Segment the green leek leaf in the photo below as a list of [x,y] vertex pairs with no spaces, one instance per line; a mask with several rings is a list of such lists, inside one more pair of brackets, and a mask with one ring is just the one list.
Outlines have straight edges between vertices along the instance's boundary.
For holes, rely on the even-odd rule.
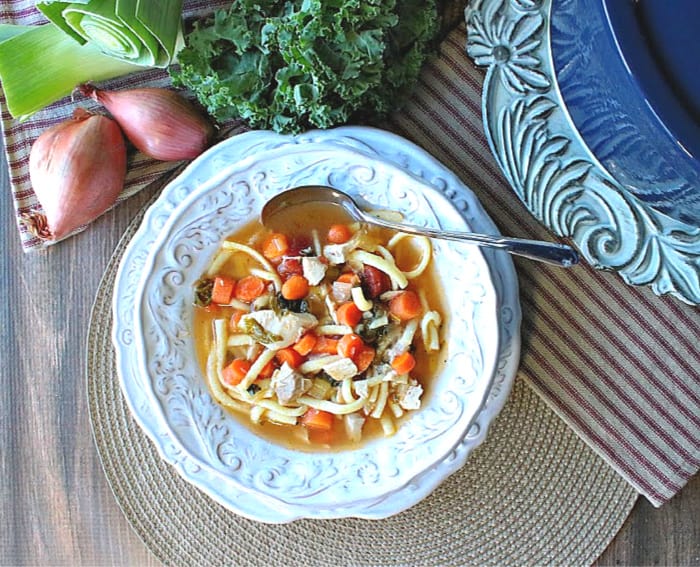
[[119,60],[104,54],[95,45],[88,43],[81,45],[53,24],[37,26],[17,26],[13,37],[10,29],[0,30],[0,38],[12,36],[0,43],[0,75],[8,109],[13,117],[22,119],[63,97],[69,95],[77,85],[87,81],[100,81],[144,69],[139,66]]
[[173,61],[178,50],[182,45],[182,26],[181,17],[183,0],[75,0],[71,2],[44,0],[36,3],[37,8],[55,25],[29,26],[0,25],[0,77],[10,113],[16,118],[23,118],[70,93],[78,84],[88,81],[99,81],[127,74],[145,67],[167,67]]

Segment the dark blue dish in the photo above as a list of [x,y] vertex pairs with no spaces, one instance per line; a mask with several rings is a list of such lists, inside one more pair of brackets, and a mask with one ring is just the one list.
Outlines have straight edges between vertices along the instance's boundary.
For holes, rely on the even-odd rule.
[[638,198],[662,213],[693,226],[700,226],[700,0],[553,0],[551,14],[552,53],[558,86],[574,124],[593,154],[616,180]]

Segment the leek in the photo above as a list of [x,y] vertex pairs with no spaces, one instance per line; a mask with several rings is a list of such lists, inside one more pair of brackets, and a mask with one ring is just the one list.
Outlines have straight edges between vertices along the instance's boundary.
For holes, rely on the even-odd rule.
[[103,52],[116,58],[140,65],[152,67],[167,67],[174,57],[181,33],[181,16],[183,0],[79,0],[68,2],[46,0],[37,3],[37,8],[52,22],[67,34],[81,44],[92,43],[98,46]]
[[0,75],[8,109],[14,118],[24,119],[35,112],[71,93],[76,86],[87,81],[100,81],[134,72],[143,68],[105,55],[95,45],[88,43],[82,46],[55,26],[49,25],[33,26],[0,43]]
[[80,83],[110,79],[149,67],[167,67],[174,59],[177,52],[182,46],[182,26],[181,17],[183,0],[79,0],[68,2],[47,0],[36,3],[37,7],[53,24],[34,26],[0,25],[0,76],[9,112],[16,118],[22,119],[67,95]]

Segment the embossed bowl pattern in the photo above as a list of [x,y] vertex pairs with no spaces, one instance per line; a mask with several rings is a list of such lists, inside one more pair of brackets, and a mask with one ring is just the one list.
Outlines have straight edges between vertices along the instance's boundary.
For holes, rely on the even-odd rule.
[[[146,216],[120,268],[115,289],[115,343],[122,387],[133,414],[167,461],[174,465],[182,476],[237,513],[265,522],[284,522],[303,517],[386,517],[416,503],[463,463],[470,449],[483,439],[489,423],[504,401],[517,366],[519,312],[510,261],[492,277],[493,267],[479,248],[434,242],[437,267],[447,296],[447,361],[422,409],[405,422],[394,437],[373,441],[353,450],[333,453],[293,451],[260,438],[217,405],[210,396],[195,357],[190,329],[192,285],[210,260],[221,240],[257,214],[265,200],[274,193],[299,184],[320,183],[336,186],[377,205],[401,210],[413,223],[461,229],[468,225],[450,198],[415,175],[376,155],[359,133],[371,138],[395,137],[367,129],[347,129],[359,136],[322,135],[318,138],[244,135],[247,145],[230,139],[196,162],[168,187]],[[400,148],[383,141],[382,147],[390,153]]]

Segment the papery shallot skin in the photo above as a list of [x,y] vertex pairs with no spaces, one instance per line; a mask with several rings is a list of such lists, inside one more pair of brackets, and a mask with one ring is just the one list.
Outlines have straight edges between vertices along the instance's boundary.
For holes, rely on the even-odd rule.
[[148,156],[161,161],[177,161],[195,158],[208,148],[213,138],[214,129],[208,118],[186,99],[175,92],[167,89],[150,87],[117,91],[110,91],[98,89],[89,84],[78,86],[79,91],[104,106],[118,123],[126,136],[136,148]]
[[78,228],[91,222],[102,214],[115,203],[124,185],[127,166],[127,155],[125,141],[117,122],[105,116],[91,113],[79,107],[74,113],[73,117],[44,131],[33,144],[30,154],[29,169],[32,186],[47,219],[50,240],[60,240]]

